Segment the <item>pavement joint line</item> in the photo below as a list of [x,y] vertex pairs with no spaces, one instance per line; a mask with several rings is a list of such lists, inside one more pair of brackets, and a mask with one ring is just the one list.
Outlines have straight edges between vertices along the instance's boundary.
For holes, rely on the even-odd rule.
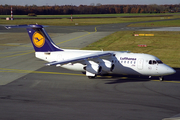
[[[88,34],[86,34],[81,36],[76,37],[71,39],[73,39],[65,40],[66,41],[60,42],[60,43],[57,43],[57,45],[61,44],[75,39],[77,39],[88,35],[97,32],[97,30],[95,26],[95,31],[91,33],[91,32],[86,31]],[[15,57],[16,56],[26,55],[27,54],[33,53],[34,51],[33,52],[27,52],[28,53],[16,54],[16,55],[4,56],[4,57],[0,57],[1,58]],[[0,45],[5,45],[5,46],[20,46],[20,47],[31,47],[27,45],[7,45],[7,44],[0,44]],[[31,46],[32,47],[32,46]]]
[[30,45],[16,45],[4,44],[0,44],[0,46],[13,46],[26,47],[33,47]]
[[35,51],[30,51],[32,52],[29,52],[18,54],[8,56],[0,57],[1,58],[2,58],[15,57],[24,55],[29,54],[34,52]]
[[91,34],[97,32],[97,28],[95,27],[94,29],[96,30],[94,32],[90,32],[86,31],[88,33],[84,35],[83,35],[70,39],[63,41],[59,43],[57,43],[57,45],[67,42],[80,38]]
[[57,45],[67,42],[80,38],[86,36],[90,34],[89,32],[88,34],[87,34],[80,36],[70,39],[63,41],[59,43],[57,43]]
[[26,51],[21,51],[9,52],[4,52],[3,50],[3,53],[0,53],[1,54],[5,54],[12,53],[24,53],[31,52],[33,50],[28,50]]
[[53,72],[39,71],[26,70],[14,69],[0,68],[1,71],[0,72],[4,72],[17,73],[35,73],[39,74],[37,73],[42,74],[55,74],[68,75],[72,75],[81,76],[85,76],[82,74],[69,73],[65,73]]

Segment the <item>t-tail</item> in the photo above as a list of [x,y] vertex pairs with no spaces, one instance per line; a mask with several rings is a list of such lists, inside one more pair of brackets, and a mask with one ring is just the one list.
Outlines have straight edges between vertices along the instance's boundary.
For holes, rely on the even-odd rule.
[[16,26],[6,26],[7,29],[14,28],[26,28],[32,43],[35,51],[38,52],[47,52],[60,51],[64,51],[61,49],[55,44],[47,33],[42,25],[18,25]]

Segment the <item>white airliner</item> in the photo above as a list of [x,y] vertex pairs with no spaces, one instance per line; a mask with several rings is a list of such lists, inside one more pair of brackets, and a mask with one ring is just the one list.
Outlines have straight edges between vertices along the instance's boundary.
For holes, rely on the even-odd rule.
[[14,28],[27,28],[27,31],[30,37],[30,38],[35,50],[35,56],[40,59],[48,62],[50,62],[45,65],[52,66],[50,65],[55,65],[58,67],[62,67],[71,70],[80,71],[85,72],[87,77],[91,78],[95,78],[97,74],[98,75],[110,73],[120,74],[133,75],[144,75],[149,76],[149,78],[152,76],[158,76],[161,81],[163,80],[163,76],[174,74],[176,71],[172,68],[165,64],[159,59],[156,57],[152,55],[139,53],[133,53],[117,51],[102,51],[82,50],[62,49],[57,46],[51,39],[47,33],[42,25],[19,25],[17,26],[6,26],[7,29]]

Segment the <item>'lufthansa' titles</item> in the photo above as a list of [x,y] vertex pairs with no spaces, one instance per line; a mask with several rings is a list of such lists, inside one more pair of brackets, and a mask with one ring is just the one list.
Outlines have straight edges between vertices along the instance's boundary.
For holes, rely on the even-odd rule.
[[121,57],[120,56],[120,60],[136,60],[136,58],[132,58],[124,57],[123,58]]

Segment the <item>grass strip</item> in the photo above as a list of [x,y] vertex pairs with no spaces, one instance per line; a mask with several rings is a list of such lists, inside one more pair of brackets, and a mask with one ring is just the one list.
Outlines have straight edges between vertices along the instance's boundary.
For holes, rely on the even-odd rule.
[[127,26],[130,27],[180,27],[180,20],[172,20],[168,21],[161,21],[155,22],[141,23],[137,23],[129,25]]
[[[10,20],[8,21],[4,19],[0,19],[0,24],[4,25],[7,24],[13,25],[28,24],[35,24],[37,23],[43,25],[48,25],[65,26],[70,26],[81,25],[79,26],[86,25],[84,26],[91,25],[108,24],[119,23],[136,22],[144,21],[161,20],[161,17],[136,17],[132,18],[98,18],[82,19],[73,19],[73,21],[71,21],[71,19],[64,18],[62,19],[20,19]],[[163,18],[166,19],[172,19],[168,17],[167,17]],[[171,17],[173,18],[175,17]]]
[[[76,17],[115,17],[130,16],[150,16],[154,15],[157,16],[162,15],[160,16],[165,15],[179,15],[179,13],[150,13],[152,14],[148,13],[121,13],[119,14],[74,14],[71,16]],[[54,18],[58,17],[65,18],[69,17],[70,19],[71,15],[39,15],[35,16],[21,15],[13,15],[14,18],[34,18],[32,17],[37,18]],[[0,19],[1,18],[11,17],[10,13],[9,15],[0,15]]]

